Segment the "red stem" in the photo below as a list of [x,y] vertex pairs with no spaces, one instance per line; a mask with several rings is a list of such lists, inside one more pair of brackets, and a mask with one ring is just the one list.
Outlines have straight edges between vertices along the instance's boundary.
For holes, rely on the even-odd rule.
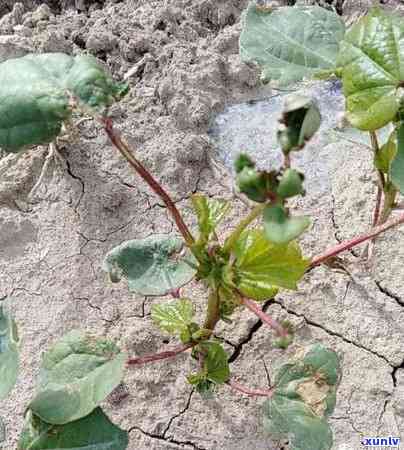
[[249,396],[258,396],[271,397],[273,394],[273,389],[252,389],[245,386],[233,380],[229,380],[226,384],[227,384],[232,388]]
[[247,308],[255,314],[265,323],[275,330],[278,335],[283,337],[288,335],[287,330],[280,324],[269,316],[253,301],[247,298],[243,297],[241,301]]
[[402,214],[396,218],[382,224],[373,228],[367,233],[347,241],[341,243],[322,254],[313,258],[310,265],[310,268],[314,267],[326,261],[326,260],[354,247],[373,238],[386,231],[399,225],[404,223],[404,214]]
[[136,358],[132,358],[127,361],[127,365],[141,365],[166,359],[173,358],[182,353],[195,346],[195,343],[189,343],[189,344],[178,346],[170,350],[163,352],[155,354],[146,355],[141,357]]
[[185,241],[188,245],[192,245],[194,243],[194,239],[177,208],[171,198],[159,183],[148,171],[138,159],[134,157],[128,145],[121,137],[118,132],[114,129],[112,120],[109,118],[98,118],[98,120],[103,126],[112,143],[118,150],[136,172],[163,201],[170,212],[177,226]]

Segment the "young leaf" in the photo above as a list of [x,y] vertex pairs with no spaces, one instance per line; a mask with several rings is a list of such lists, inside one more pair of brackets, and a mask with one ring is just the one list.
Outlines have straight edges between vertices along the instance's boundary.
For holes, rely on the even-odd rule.
[[297,238],[310,226],[311,222],[309,218],[304,216],[289,217],[282,205],[268,205],[265,209],[263,214],[264,220],[264,227],[267,238],[272,242],[279,245],[286,244]]
[[304,274],[308,267],[309,261],[303,258],[299,246],[293,242],[288,245],[276,245],[272,243],[266,238],[263,230],[248,230],[243,233],[238,241],[234,250],[236,258],[234,266],[236,277],[236,283],[240,291],[247,297],[257,300],[263,300],[272,298],[277,292],[278,287],[289,289],[296,289],[296,284]]
[[169,333],[174,334],[180,333],[188,329],[188,326],[192,323],[192,319],[194,314],[192,302],[187,299],[181,299],[174,302],[157,305],[153,305],[151,311],[151,316],[154,322],[163,330]]
[[374,8],[348,31],[342,43],[337,63],[338,71],[342,77],[344,94],[346,98],[347,117],[353,126],[362,130],[376,130],[383,127],[395,118],[400,106],[400,92],[404,82],[404,19],[396,14],[388,14],[378,8]]
[[334,411],[336,395],[336,388],[340,378],[340,368],[338,356],[332,351],[325,348],[320,344],[315,344],[299,355],[295,361],[285,364],[279,368],[275,378],[275,389],[272,397],[264,403],[264,428],[274,437],[278,438],[287,437],[292,450],[330,450],[333,442],[331,429],[325,419]]
[[59,135],[64,121],[70,118],[72,111],[70,104],[70,95],[74,96],[91,107],[102,107],[111,105],[114,101],[120,99],[127,91],[127,86],[114,82],[111,78],[93,57],[86,55],[74,57],[59,53],[35,55],[31,54],[20,58],[8,60],[0,64],[0,147],[9,152],[17,152],[27,146],[32,146],[49,143]]
[[221,199],[211,199],[205,196],[198,194],[194,194],[191,198],[194,209],[197,215],[200,234],[201,236],[201,240],[205,242],[209,239],[210,235],[214,232],[216,227],[223,219],[231,207],[230,203],[228,201]]
[[187,376],[187,380],[191,385],[195,386],[196,391],[202,396],[202,398],[206,400],[212,398],[215,386],[214,382],[207,380],[205,374],[201,373],[193,374]]
[[179,238],[162,235],[156,235],[143,239],[127,241],[112,250],[106,255],[103,266],[104,270],[109,273],[112,282],[118,282],[123,278],[127,279],[129,290],[142,295],[153,296],[162,296],[186,284],[195,276],[196,272],[184,259],[181,254],[184,247],[183,241]]
[[274,11],[264,9],[252,2],[245,13],[240,41],[240,54],[243,60],[247,62],[254,61],[262,67],[262,81],[276,80],[281,85],[287,85],[311,76],[320,71],[334,69],[340,42],[345,32],[344,24],[337,14],[317,6],[309,7],[284,7]]
[[380,149],[375,155],[374,162],[375,167],[382,172],[389,175],[392,161],[393,161],[397,153],[396,132],[393,132],[390,136],[388,140]]
[[247,154],[241,153],[237,156],[237,157],[234,163],[234,166],[236,174],[238,174],[245,168],[253,168],[255,167],[255,163]]
[[228,355],[220,344],[213,342],[202,342],[199,346],[208,351],[204,362],[206,373],[206,378],[210,381],[217,384],[223,384],[229,379],[230,375],[230,371],[228,361]]
[[392,160],[390,169],[391,179],[396,188],[403,194],[404,192],[404,122],[401,122],[397,129],[397,143],[396,152],[393,160]]
[[205,354],[203,372],[188,377],[191,384],[200,384],[202,381],[207,380],[216,384],[223,384],[230,378],[230,371],[228,361],[228,355],[220,344],[216,342],[206,341],[201,343],[195,348]]
[[18,346],[18,338],[16,324],[9,311],[6,302],[2,301],[0,304],[0,400],[4,399],[7,396],[14,386],[17,380],[19,363]]
[[297,94],[292,94],[286,97],[285,103],[277,135],[278,141],[284,153],[287,154],[291,151],[297,151],[303,148],[305,143],[313,137],[320,127],[321,123],[321,115],[317,104],[310,98]]
[[89,415],[79,420],[62,425],[52,425],[43,421],[37,416],[29,412],[27,416],[25,425],[18,444],[18,450],[125,450],[128,445],[128,433],[122,430],[111,422],[104,413],[101,408],[97,408]]
[[126,354],[121,352],[115,344],[102,338],[98,338],[78,331],[72,331],[66,335],[58,342],[44,355],[40,377],[39,387],[35,397],[28,407],[43,420],[51,424],[63,424],[77,420],[91,413],[120,383],[123,377],[127,358]]
[[246,167],[238,173],[236,177],[236,183],[238,188],[240,192],[244,194],[251,200],[255,202],[265,202],[268,198],[268,194],[270,191],[270,187],[271,185],[270,180],[265,172],[258,171],[254,168]]
[[286,199],[297,195],[301,195],[304,193],[303,184],[304,176],[296,170],[292,169],[287,169],[283,175],[279,183],[277,190],[277,194],[281,197]]

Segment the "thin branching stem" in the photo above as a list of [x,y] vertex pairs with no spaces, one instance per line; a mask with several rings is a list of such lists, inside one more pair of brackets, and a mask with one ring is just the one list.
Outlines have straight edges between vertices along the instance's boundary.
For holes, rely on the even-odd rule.
[[360,236],[354,238],[350,240],[345,241],[333,247],[322,254],[315,257],[311,260],[310,268],[314,267],[325,262],[326,260],[352,248],[362,243],[372,239],[377,236],[390,229],[400,225],[404,223],[404,214],[400,214],[398,217],[375,227],[374,227],[368,232]]
[[141,357],[134,358],[130,358],[126,363],[131,366],[139,365],[143,365],[149,363],[155,362],[166,359],[174,358],[180,354],[195,346],[195,343],[190,343],[175,347],[170,350],[159,353],[146,355]]
[[278,335],[283,337],[287,336],[288,332],[280,323],[273,319],[262,310],[253,300],[243,297],[241,303],[243,304],[258,317],[265,323],[275,330]]
[[236,391],[240,392],[249,396],[256,397],[256,396],[271,397],[273,394],[273,389],[256,389],[247,387],[231,379],[230,380],[226,382],[226,384]]
[[160,184],[143,165],[132,153],[128,145],[114,128],[112,120],[108,118],[99,119],[104,127],[104,128],[112,143],[135,171],[164,202],[171,214],[176,224],[179,231],[183,237],[186,243],[190,246],[194,243],[194,239],[190,231],[184,221],[179,211],[169,195]]

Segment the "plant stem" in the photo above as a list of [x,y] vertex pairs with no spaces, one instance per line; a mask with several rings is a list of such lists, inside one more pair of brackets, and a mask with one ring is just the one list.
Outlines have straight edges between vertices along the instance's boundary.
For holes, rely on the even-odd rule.
[[[375,208],[373,213],[372,226],[374,227],[378,225],[380,217],[382,200],[386,206],[386,182],[385,177],[383,172],[377,169],[378,181],[376,200]],[[380,148],[376,132],[371,130],[369,133],[372,147],[375,159],[380,151]],[[368,261],[372,258],[374,243],[374,239],[371,239],[365,251],[365,255],[367,252]]]
[[154,177],[149,172],[137,158],[132,154],[128,145],[114,128],[112,120],[109,118],[98,118],[104,127],[104,128],[112,143],[135,171],[164,202],[171,214],[176,224],[179,231],[183,237],[186,243],[190,246],[195,242],[193,237],[176,206],[168,194]]
[[397,191],[393,185],[391,185],[393,184],[389,182],[385,185],[384,194],[384,201],[383,210],[380,216],[378,223],[380,225],[386,222],[391,214],[392,211],[394,207],[396,201]]
[[[379,180],[378,186],[376,203],[373,217],[373,221],[372,225],[375,226],[377,225],[379,221],[380,211],[381,207],[382,195],[385,191],[386,182],[384,173],[381,170],[377,169],[377,172]],[[377,135],[375,131],[371,131],[369,132],[372,148],[374,153],[374,157],[376,157],[380,151],[380,147]]]
[[242,220],[241,220],[237,226],[228,238],[227,238],[223,247],[223,251],[231,251],[237,241],[242,233],[263,211],[267,203],[260,203],[254,207],[248,215]]
[[372,225],[374,228],[378,223],[380,215],[381,207],[383,190],[379,184],[378,183],[377,195],[376,199],[376,203],[373,216]]
[[219,301],[219,297],[218,293],[216,289],[211,289],[209,294],[207,310],[206,318],[204,324],[204,328],[213,331],[217,323],[220,319]]
[[249,396],[258,396],[271,397],[273,394],[273,389],[252,389],[245,386],[231,379],[226,383],[228,385],[232,388]]
[[141,365],[166,359],[173,358],[182,353],[195,346],[195,342],[175,347],[171,350],[159,353],[147,355],[140,357],[136,358],[132,358],[127,361],[127,365]]
[[375,237],[388,230],[404,223],[404,214],[402,214],[396,218],[377,226],[372,228],[369,232],[362,235],[341,243],[328,250],[322,254],[313,258],[310,265],[310,268],[314,267],[326,261],[326,260],[354,247]]
[[243,297],[241,301],[246,307],[260,318],[263,322],[267,324],[273,329],[274,329],[279,336],[287,336],[288,334],[287,330],[279,323],[266,314],[255,302],[247,298]]

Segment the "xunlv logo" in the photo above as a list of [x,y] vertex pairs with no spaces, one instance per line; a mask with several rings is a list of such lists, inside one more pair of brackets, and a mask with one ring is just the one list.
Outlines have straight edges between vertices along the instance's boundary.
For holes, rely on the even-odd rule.
[[369,447],[381,446],[385,447],[389,447],[398,448],[398,447],[400,443],[400,438],[398,437],[367,437],[369,438],[364,438],[362,441],[362,445]]

